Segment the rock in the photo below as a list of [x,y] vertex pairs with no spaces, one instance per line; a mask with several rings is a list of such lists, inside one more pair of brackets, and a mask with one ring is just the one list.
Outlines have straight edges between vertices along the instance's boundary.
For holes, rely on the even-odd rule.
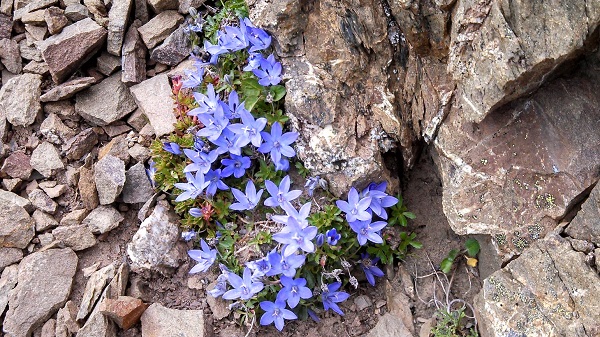
[[116,157],[120,159],[127,165],[129,162],[129,155],[128,150],[129,150],[127,138],[124,136],[125,135],[113,138],[109,143],[100,148],[98,155],[98,160],[101,160],[104,156],[109,155]]
[[121,329],[125,330],[129,329],[139,322],[141,316],[148,306],[139,299],[127,296],[120,296],[116,299],[107,298],[100,304],[99,311],[114,321]]
[[15,288],[17,281],[19,266],[17,265],[11,265],[3,269],[0,279],[0,315],[3,314],[8,304],[9,298],[9,292]]
[[46,63],[42,61],[42,62],[31,61],[26,65],[23,68],[23,72],[28,73],[36,74],[44,76],[48,74],[49,74],[49,69]]
[[44,106],[44,112],[48,114],[55,114],[63,120],[80,121],[80,116],[75,113],[74,105],[70,101],[66,100],[65,101],[51,102],[47,102]]
[[29,13],[55,5],[58,3],[58,0],[37,0],[28,2],[25,6],[21,7],[16,5],[14,6],[15,10],[13,13],[13,20],[22,20],[23,16]]
[[61,226],[53,230],[52,233],[56,240],[58,240],[61,246],[68,247],[75,251],[83,250],[91,247],[95,245],[97,241],[95,237],[90,230],[86,225],[74,225],[70,226]]
[[[103,127],[103,128],[105,132],[109,137],[114,138],[120,135],[122,135],[131,131],[131,127],[126,124],[122,121],[118,121],[110,125],[104,126]],[[131,141],[126,141],[127,146],[128,148]],[[130,156],[126,156],[128,161]]]
[[36,117],[41,111],[41,105],[39,99],[41,91],[41,76],[36,74],[24,74],[11,78],[0,90],[0,110],[3,110],[7,121],[13,125],[18,126],[27,126],[34,123]]
[[32,169],[30,162],[30,158],[22,151],[15,151],[5,159],[0,172],[14,178],[28,179],[31,173]]
[[131,157],[136,161],[139,163],[143,163],[151,157],[151,152],[148,148],[143,146],[139,144],[135,144],[133,147],[129,148],[128,152]]
[[139,21],[135,21],[130,27],[127,32],[123,43],[122,54],[122,82],[129,86],[140,82],[146,79],[146,48],[142,41],[138,32],[138,29],[141,24]]
[[75,253],[70,249],[51,249],[41,252],[36,252],[25,257],[19,265],[18,283],[15,289],[10,293],[9,308],[3,323],[3,331],[9,336],[29,336],[36,328],[40,326],[60,309],[68,299],[76,270],[78,259]]
[[65,141],[75,136],[75,131],[65,125],[59,117],[55,114],[50,113],[42,123],[39,130],[46,140],[54,144],[61,144]]
[[[584,2],[573,4],[556,4],[539,8],[528,1],[513,1],[510,6],[494,1],[475,7],[475,1],[467,1],[459,4],[454,11],[448,69],[458,84],[457,96],[463,109],[463,116],[468,122],[480,123],[489,112],[507,102],[537,89],[559,65],[580,55],[588,41],[595,38],[593,33],[600,22],[600,10],[597,5]],[[544,22],[553,22],[546,26]]]
[[597,219],[600,219],[600,188],[598,184],[592,190],[586,201],[582,204],[581,209],[565,230],[565,233],[571,237],[580,240],[584,240],[595,243],[596,245],[600,245],[600,224]]
[[41,102],[58,101],[66,99],[73,97],[77,93],[92,86],[95,82],[95,78],[91,77],[82,77],[84,78],[79,78],[68,81],[57,86],[50,90],[40,97]]
[[[128,89],[120,80],[122,75],[118,73],[107,78],[83,92],[77,94],[75,108],[76,112],[92,124],[101,126],[109,124],[124,117],[136,108],[135,103]],[[107,100],[106,97],[111,97],[111,100]]]
[[372,306],[372,302],[370,298],[369,297],[364,295],[359,295],[361,296],[357,296],[354,300],[354,303],[359,311],[361,311],[371,306]]
[[86,18],[64,28],[61,33],[50,37],[39,44],[43,58],[48,65],[52,78],[56,83],[60,83],[66,79],[80,66],[96,53],[104,43],[107,34],[106,30],[94,22],[92,19]]
[[79,326],[76,321],[77,307],[72,301],[66,302],[64,307],[58,310],[56,321],[56,328],[55,333],[56,337],[70,337],[79,331]]
[[209,336],[213,333],[209,323],[205,321],[202,310],[178,310],[166,308],[157,302],[148,307],[141,318],[142,324],[142,337],[153,337],[172,336],[176,335],[182,337],[198,337]]
[[144,113],[143,113],[141,109],[138,108],[131,114],[127,121],[127,125],[128,124],[134,128],[135,130],[139,132],[147,123],[148,125],[148,120]]
[[56,321],[55,319],[49,319],[43,326],[41,332],[41,337],[55,337]]
[[25,39],[19,42],[19,48],[21,55],[22,58],[26,60],[32,60],[37,62],[41,62],[44,61],[40,50],[35,44],[31,44],[26,40],[28,39]]
[[150,122],[156,133],[157,137],[174,132],[174,124],[176,121],[173,111],[173,103],[171,98],[171,89],[167,75],[161,74],[132,87],[131,92],[138,106],[146,116]]
[[64,194],[67,189],[67,187],[68,186],[60,184],[62,185],[58,185],[51,187],[42,187],[42,190],[51,198],[57,198],[63,194]]
[[184,18],[177,11],[169,10],[160,13],[138,29],[140,35],[147,48],[151,49],[163,41],[176,29],[178,25],[182,23]]
[[44,18],[50,34],[53,35],[60,33],[64,27],[68,25],[68,20],[64,13],[62,9],[55,7],[49,7],[44,12]]
[[108,25],[109,20],[107,14],[107,10],[104,1],[100,0],[84,0],[83,3],[87,7],[93,18],[99,25],[106,28]]
[[107,52],[119,57],[121,54],[121,49],[128,22],[128,18],[133,4],[133,0],[113,0],[112,6],[109,12],[108,37],[107,40]]
[[123,202],[131,204],[138,203],[143,203],[150,199],[154,193],[154,191],[146,174],[145,168],[142,163],[137,163],[126,172],[126,181],[122,192],[123,196]]
[[77,4],[71,4],[66,7],[64,13],[66,17],[70,20],[74,22],[80,21],[90,17],[90,14],[88,9],[86,6],[79,3],[75,3]]
[[60,221],[60,225],[63,226],[80,225],[89,213],[90,212],[86,209],[77,209],[63,215],[63,216]]
[[179,13],[183,15],[187,15],[189,13],[189,9],[192,7],[196,9],[200,7],[204,4],[206,0],[179,0],[179,5],[178,9]]
[[125,218],[114,208],[110,206],[100,206],[95,209],[81,222],[85,225],[87,225],[94,234],[103,234],[117,227]]
[[[216,298],[210,295],[206,295],[206,300],[210,308],[213,317],[217,320],[221,320],[224,318],[228,317],[231,312],[229,308],[229,303],[225,300],[221,298]],[[216,282],[212,282],[207,288],[207,290],[212,290],[216,286]]]
[[68,140],[65,144],[62,149],[66,155],[67,158],[71,160],[77,160],[81,159],[84,155],[89,154],[94,147],[98,141],[98,136],[92,127],[84,130],[77,135]]
[[29,200],[18,195],[14,193],[1,190],[0,191],[0,203],[5,204],[7,203],[14,204],[25,209],[28,213],[33,213],[35,209]]
[[48,31],[46,26],[45,28],[45,23],[44,14],[45,10],[38,10],[26,14],[22,16],[21,22],[25,24],[26,31],[30,33],[32,38],[36,41],[40,41],[44,39],[46,34]]
[[[488,115],[483,122],[475,127],[463,114],[464,110],[455,106],[440,128],[435,144],[438,155],[437,163],[444,187],[443,208],[452,229],[459,234],[492,234],[495,245],[504,261],[521,252],[534,241],[543,237],[557,225],[574,201],[600,178],[600,135],[597,131],[600,126],[600,97],[593,93],[600,90],[600,72],[588,64],[594,60],[583,60],[578,71],[572,71],[570,78],[560,78],[548,83],[529,98],[514,103]],[[569,156],[564,156],[564,149],[568,149]]]
[[35,222],[35,231],[39,233],[58,226],[59,224],[52,216],[39,210],[36,210],[33,214],[32,216]]
[[129,265],[126,263],[122,263],[117,270],[115,275],[109,284],[104,294],[103,295],[103,299],[107,298],[112,299],[116,299],[120,296],[126,295],[125,294],[129,278]]
[[98,193],[99,201],[101,205],[106,205],[114,202],[117,197],[121,192],[125,183],[126,176],[125,175],[125,166],[122,160],[111,155],[107,155],[97,162],[94,167],[94,179]]
[[86,322],[84,326],[80,329],[76,336],[77,337],[116,337],[116,329],[114,323],[107,318],[99,312],[94,312]]
[[179,238],[178,219],[170,207],[165,201],[157,204],[150,216],[142,222],[138,230],[127,247],[127,253],[131,262],[131,267],[133,271],[150,270],[157,270],[161,272],[168,272],[180,265],[178,260],[181,256],[177,249],[176,244]]
[[[0,34],[0,38],[10,38],[10,32],[12,29],[12,22],[11,18],[12,12],[13,1],[7,0],[2,0],[0,3],[0,27],[3,27],[0,30],[3,34]],[[9,25],[7,24],[11,24],[9,28],[5,27]]]
[[2,185],[7,191],[14,192],[18,190],[20,188],[23,181],[21,179],[17,178],[12,179],[6,178],[2,180]]
[[11,247],[25,249],[34,235],[35,221],[32,219],[24,208],[13,201],[7,200],[3,200],[2,205],[0,208],[0,248],[5,247]]
[[0,38],[0,61],[4,66],[7,70],[14,74],[19,74],[22,69],[22,64],[19,46],[17,42],[8,38]]
[[30,192],[28,196],[33,206],[40,210],[50,214],[54,214],[57,210],[58,204],[51,199],[45,192],[39,189],[35,189]]
[[507,264],[503,269],[496,272],[486,279],[480,292],[475,298],[474,306],[481,335],[491,336],[508,334],[534,336],[579,336],[594,335],[598,333],[598,312],[600,312],[600,277],[585,261],[585,254],[573,251],[566,240],[553,233],[534,243],[515,260]]
[[93,210],[98,206],[99,202],[98,195],[94,178],[94,169],[83,166],[80,169],[80,177],[78,185],[79,193],[81,197],[84,207],[88,210]]
[[185,25],[182,25],[177,29],[159,46],[153,49],[150,55],[150,58],[155,61],[160,63],[172,66],[176,66],[187,57],[189,56],[192,51],[188,36],[185,35],[184,31]]
[[48,142],[43,142],[33,151],[30,160],[31,166],[37,171],[44,176],[48,178],[53,176],[60,170],[64,170],[64,165],[60,158],[60,154],[53,145]]
[[103,291],[105,287],[115,275],[115,268],[114,264],[110,264],[93,273],[86,284],[81,303],[76,319],[79,321],[84,320],[93,308]]
[[393,315],[389,313],[386,313],[382,316],[380,316],[376,325],[366,336],[369,337],[386,337],[409,336],[413,336],[401,320],[399,320]]
[[6,267],[18,262],[23,258],[23,252],[21,249],[17,248],[0,248],[0,272],[6,268]]
[[121,66],[121,58],[104,52],[101,56],[97,58],[97,68],[103,75],[109,76],[119,69]]
[[404,327],[410,331],[414,335],[415,332],[413,322],[413,316],[411,310],[411,301],[405,293],[400,287],[397,282],[390,282],[389,280],[385,280],[385,285],[386,303],[390,314],[391,314],[403,323]]
[[148,4],[154,12],[155,13],[160,13],[166,10],[174,10],[178,9],[178,1],[174,0],[148,0]]

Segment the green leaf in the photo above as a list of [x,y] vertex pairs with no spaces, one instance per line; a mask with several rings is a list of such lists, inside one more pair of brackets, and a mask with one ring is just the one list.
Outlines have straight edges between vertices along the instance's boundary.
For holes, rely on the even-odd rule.
[[[241,90],[244,96],[247,97],[255,96],[258,97],[262,93],[263,87],[259,84],[257,79],[255,78],[248,78],[242,80]],[[247,110],[251,110],[247,107],[246,108]]]
[[422,243],[414,241],[411,241],[409,244],[413,247],[417,249],[421,249],[423,245],[422,244]]
[[450,271],[452,267],[454,260],[455,259],[444,258],[446,259],[442,260],[440,267],[441,267],[442,272],[445,272],[443,273],[448,274]]
[[455,249],[452,250],[448,253],[447,258],[451,259],[453,262],[454,260],[458,255],[459,251]]
[[480,247],[479,243],[476,239],[470,238],[465,243],[465,247],[467,251],[467,255],[471,257],[475,257],[479,252],[480,251]]
[[272,86],[269,90],[270,92],[273,97],[273,101],[275,102],[280,100],[285,96],[286,92],[286,90],[284,86],[278,85],[274,85],[276,86]]
[[403,215],[407,218],[411,219],[415,219],[416,217],[416,215],[414,213],[410,212],[403,212]]
[[251,111],[259,100],[259,96],[248,96],[244,101],[244,108],[249,111]]

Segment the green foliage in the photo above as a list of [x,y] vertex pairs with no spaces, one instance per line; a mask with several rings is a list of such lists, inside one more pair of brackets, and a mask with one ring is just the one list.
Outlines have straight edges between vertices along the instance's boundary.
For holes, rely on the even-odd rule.
[[462,309],[454,310],[449,312],[442,310],[438,312],[438,320],[436,325],[432,328],[431,333],[434,337],[479,337],[478,332],[473,328],[466,328],[464,322],[466,318],[465,309],[461,308]]
[[414,219],[417,217],[413,213],[408,211],[407,207],[404,205],[402,196],[399,194],[397,195],[398,203],[391,208],[391,214],[388,223],[391,226],[395,225],[399,225],[403,227],[406,227],[408,223],[408,219]]
[[470,238],[465,242],[466,254],[470,257],[476,257],[480,250],[480,246],[478,241],[476,239]]
[[467,260],[467,264],[472,267],[475,267],[477,263],[476,255],[480,252],[480,247],[479,242],[475,239],[471,238],[466,241],[464,245],[464,249],[460,251],[455,249],[451,250],[447,256],[441,261],[440,268],[444,273],[448,274],[451,270],[454,263],[459,254],[463,254]]
[[453,249],[448,253],[447,257],[443,259],[440,266],[441,270],[445,273],[449,273],[455,260],[458,255],[459,251],[455,249]]

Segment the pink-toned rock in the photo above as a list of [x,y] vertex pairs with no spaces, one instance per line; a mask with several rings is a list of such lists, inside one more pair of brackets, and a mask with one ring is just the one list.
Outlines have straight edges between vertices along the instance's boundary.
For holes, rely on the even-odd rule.
[[29,156],[22,151],[16,151],[11,154],[4,162],[0,171],[5,174],[13,178],[27,179],[30,176],[32,169]]
[[110,318],[122,329],[127,330],[139,322],[140,318],[149,305],[144,303],[139,299],[127,296],[120,296],[116,299],[105,298],[102,302],[98,310]]

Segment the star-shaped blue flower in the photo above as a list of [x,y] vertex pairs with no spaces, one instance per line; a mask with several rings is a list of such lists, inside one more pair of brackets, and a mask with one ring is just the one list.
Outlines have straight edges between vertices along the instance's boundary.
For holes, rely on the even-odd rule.
[[269,153],[274,163],[278,163],[282,159],[282,155],[290,158],[295,156],[296,154],[294,150],[290,145],[298,138],[299,134],[295,132],[288,132],[284,134],[282,132],[282,127],[280,123],[274,122],[271,128],[271,133],[265,132],[261,132],[264,142],[258,149],[259,152],[264,153]]
[[301,195],[302,191],[296,190],[289,191],[291,182],[289,176],[286,175],[281,181],[279,187],[269,180],[265,180],[265,185],[271,197],[267,198],[264,203],[267,206],[272,207],[276,207],[285,205],[293,209],[293,207],[289,202],[297,198]]
[[211,182],[205,182],[203,173],[197,172],[195,176],[190,173],[186,173],[187,183],[175,183],[173,186],[183,191],[175,200],[177,202],[185,201],[185,200],[197,198],[209,184]]
[[253,182],[249,180],[246,186],[245,193],[244,193],[237,189],[233,188],[231,189],[234,196],[238,202],[234,203],[228,208],[241,211],[244,210],[250,210],[254,208],[260,202],[260,198],[263,192],[262,189],[256,192],[256,188]]
[[313,226],[309,226],[302,228],[298,222],[293,218],[289,218],[285,228],[283,228],[281,232],[277,233],[272,236],[276,241],[286,245],[283,251],[283,256],[289,256],[295,253],[299,249],[310,254],[315,251],[315,246],[312,241],[318,233],[317,227]]
[[350,223],[351,229],[357,234],[357,238],[360,245],[364,245],[368,241],[375,243],[383,243],[381,236],[377,233],[387,225],[387,223],[383,221],[378,221],[371,224],[371,220],[366,220],[364,221],[355,221]]
[[239,299],[243,300],[247,300],[251,298],[256,294],[261,291],[264,287],[263,283],[259,282],[254,282],[252,279],[251,270],[246,267],[243,273],[243,278],[231,272],[228,277],[228,281],[233,288],[223,294],[223,298],[229,300]]
[[265,59],[260,60],[260,65],[259,69],[252,70],[254,74],[259,78],[258,83],[263,86],[276,85],[281,82],[281,77],[282,67],[280,63],[275,60],[273,53]]
[[375,277],[383,277],[384,275],[383,271],[376,265],[380,258],[371,259],[369,255],[364,252],[361,257],[360,265],[365,274],[368,281],[372,286],[375,286]]
[[372,216],[367,210],[371,202],[371,197],[367,197],[360,199],[357,191],[353,186],[348,195],[348,201],[342,200],[336,201],[336,204],[339,209],[346,213],[346,220],[350,223],[359,220],[363,221],[370,220]]
[[277,295],[277,300],[286,300],[290,308],[295,308],[299,303],[301,299],[307,299],[312,297],[312,292],[306,285],[306,279],[302,278],[295,279],[285,276],[280,277],[280,281],[283,287]]
[[207,113],[211,114],[219,107],[220,101],[214,90],[213,84],[208,84],[207,89],[207,94],[205,95],[201,93],[195,92],[193,94],[194,97],[199,106],[187,112],[187,114],[191,116],[196,116]]
[[341,291],[337,291],[341,286],[341,282],[334,282],[334,283],[327,285],[327,290],[322,292],[321,296],[324,308],[325,311],[331,309],[343,317],[344,314],[337,304],[344,301],[349,298],[350,295],[348,293]]
[[266,127],[267,119],[262,117],[255,120],[251,113],[244,109],[239,111],[242,123],[233,124],[229,126],[229,129],[236,134],[240,136],[239,145],[244,146],[251,142],[255,147],[261,146],[261,131]]
[[203,239],[201,241],[201,246],[202,250],[189,250],[188,255],[194,260],[198,262],[189,272],[190,274],[207,271],[210,267],[215,261],[217,256],[217,249],[211,249]]
[[221,162],[225,167],[222,172],[222,177],[228,177],[233,174],[235,178],[241,178],[245,174],[245,170],[251,167],[251,161],[249,157],[242,156],[233,154],[229,154],[231,159],[222,159]]
[[274,323],[275,327],[280,331],[282,331],[284,324],[284,319],[291,320],[297,319],[297,316],[291,311],[285,308],[286,306],[285,302],[281,300],[277,300],[274,302],[268,301],[264,301],[260,302],[260,307],[266,312],[261,316],[260,323],[262,325],[269,325]]

